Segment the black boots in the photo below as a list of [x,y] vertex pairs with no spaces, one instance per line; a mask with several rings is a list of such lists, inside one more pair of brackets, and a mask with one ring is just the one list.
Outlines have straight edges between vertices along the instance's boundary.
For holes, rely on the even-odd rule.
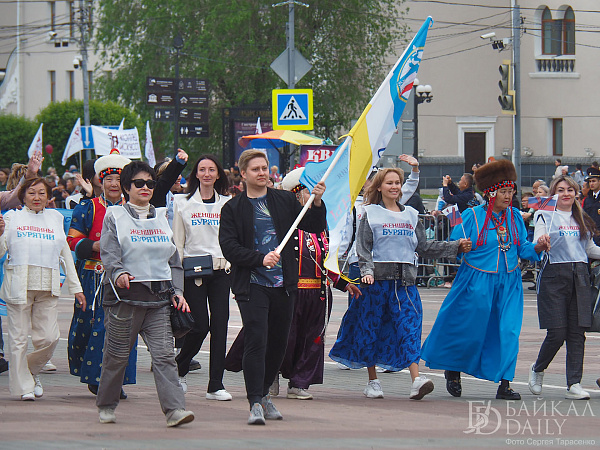
[[462,388],[461,383],[460,372],[450,371],[445,371],[446,385],[447,390],[452,396],[456,397],[460,397],[462,393]]
[[506,380],[502,380],[496,394],[496,399],[511,400],[521,400],[520,394],[512,390],[509,386],[509,382]]

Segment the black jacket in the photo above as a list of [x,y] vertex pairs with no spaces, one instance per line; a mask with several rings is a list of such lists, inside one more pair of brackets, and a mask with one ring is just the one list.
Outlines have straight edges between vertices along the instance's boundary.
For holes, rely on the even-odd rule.
[[[232,289],[237,301],[249,301],[250,277],[253,268],[262,267],[265,254],[261,253],[254,249],[254,240],[255,234],[253,205],[248,199],[246,192],[242,193],[228,201],[221,210],[221,220],[219,230],[219,242],[224,256],[232,265],[231,269]],[[302,208],[295,195],[290,192],[268,188],[267,193],[267,203],[279,241],[281,242],[298,215]],[[298,235],[297,230],[283,249],[281,255],[284,287],[288,293],[297,290],[298,278]],[[297,228],[310,232],[318,233],[326,229],[326,209],[323,202],[321,207],[313,207],[309,209]]]
[[[600,195],[597,200],[594,195],[593,191],[590,190],[587,196],[584,200],[583,206],[583,210],[592,218],[598,228],[600,229]],[[600,245],[600,236],[594,236],[594,241],[596,245]]]
[[443,187],[443,199],[449,204],[457,204],[459,209],[461,213],[469,207],[469,202],[472,202],[474,199],[474,191],[472,187],[469,187],[461,191],[453,182],[448,185]]
[[166,195],[177,180],[178,177],[186,166],[187,162],[179,162],[175,157],[167,166],[162,174],[158,179],[150,202],[154,207],[166,207]]

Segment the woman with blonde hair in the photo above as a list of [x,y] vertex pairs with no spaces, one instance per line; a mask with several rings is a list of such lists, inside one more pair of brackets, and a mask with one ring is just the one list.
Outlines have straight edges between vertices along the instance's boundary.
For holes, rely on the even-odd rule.
[[592,325],[591,295],[590,280],[588,269],[588,257],[600,260],[600,248],[596,246],[592,238],[598,234],[595,223],[583,210],[580,204],[576,199],[579,188],[577,182],[568,176],[562,175],[555,178],[550,187],[550,195],[558,195],[555,211],[536,211],[534,242],[551,244],[551,248],[545,253],[538,278],[538,293],[537,297],[539,326],[547,331],[536,361],[531,365],[529,377],[529,389],[535,395],[541,395],[544,372],[565,342],[567,347],[566,356],[566,374],[567,388],[565,396],[568,399],[590,399],[590,394],[582,388],[580,383],[582,379],[586,328]]
[[383,392],[375,370],[376,365],[391,371],[399,371],[408,367],[412,380],[410,399],[420,400],[434,389],[432,381],[419,374],[419,367],[423,310],[419,294],[415,284],[418,257],[456,257],[458,252],[468,252],[472,246],[470,240],[464,239],[452,242],[427,241],[423,224],[419,221],[418,212],[412,207],[401,205],[403,172],[394,168],[387,168],[378,172],[366,192],[364,212],[360,221],[357,234],[357,251],[361,275],[363,298],[352,300],[342,320],[337,339],[330,353],[331,359],[351,368],[368,367],[369,382],[363,393],[369,398],[383,398]]

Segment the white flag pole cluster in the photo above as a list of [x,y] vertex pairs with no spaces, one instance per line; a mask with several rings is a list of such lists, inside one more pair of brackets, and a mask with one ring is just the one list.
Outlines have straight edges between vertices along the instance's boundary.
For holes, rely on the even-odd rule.
[[42,152],[43,148],[42,147],[42,133],[43,123],[41,123],[39,128],[28,150],[28,157],[31,158],[34,154],[36,151]]

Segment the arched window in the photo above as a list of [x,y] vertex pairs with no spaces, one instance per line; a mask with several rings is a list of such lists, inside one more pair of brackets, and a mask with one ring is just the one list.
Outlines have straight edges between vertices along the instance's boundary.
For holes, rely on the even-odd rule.
[[547,55],[575,55],[575,17],[573,9],[569,6],[564,11],[562,19],[553,19],[552,14],[549,8],[546,6],[542,13],[542,54]]
[[568,7],[565,12],[563,23],[563,54],[570,55],[575,55],[575,17],[573,9],[570,7]]

